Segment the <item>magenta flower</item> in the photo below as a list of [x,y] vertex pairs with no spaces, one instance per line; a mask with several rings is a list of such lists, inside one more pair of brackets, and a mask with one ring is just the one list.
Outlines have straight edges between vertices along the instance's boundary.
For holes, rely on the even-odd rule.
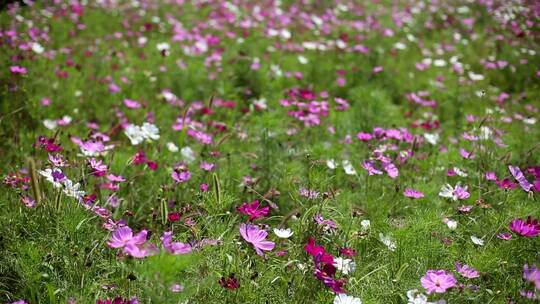
[[526,237],[535,237],[539,235],[540,233],[540,224],[539,224],[537,219],[534,219],[529,216],[525,222],[521,219],[516,219],[511,222],[509,226],[510,230],[511,230],[519,235]]
[[275,247],[275,243],[270,241],[265,240],[268,234],[265,230],[260,229],[255,225],[241,223],[240,228],[240,233],[244,240],[253,245],[258,255],[264,256],[264,251],[271,251]]
[[539,269],[535,266],[530,266],[526,264],[523,267],[523,278],[527,281],[533,283],[534,283],[536,289],[540,291],[540,269]]
[[260,204],[258,200],[256,200],[250,203],[243,203],[237,210],[241,213],[245,214],[249,216],[249,221],[252,221],[257,218],[266,216],[269,212],[269,207],[267,206],[259,209]]
[[164,235],[160,238],[161,240],[164,248],[169,252],[174,255],[186,254],[192,251],[192,247],[190,244],[178,242],[172,242],[172,231],[168,231],[163,234]]
[[477,278],[480,276],[478,271],[472,267],[468,265],[462,265],[461,263],[457,262],[455,264],[456,271],[461,275],[466,278],[472,279],[473,278]]
[[406,196],[407,197],[416,199],[424,197],[424,195],[422,192],[414,190],[415,189],[410,188],[406,188],[403,193],[405,197]]
[[434,293],[444,293],[449,289],[455,287],[457,283],[457,281],[453,275],[444,270],[428,270],[425,276],[421,278],[421,284],[426,290],[428,294]]
[[496,185],[500,188],[506,190],[513,189],[517,187],[517,184],[516,184],[512,182],[507,178],[504,178],[506,179],[496,181]]

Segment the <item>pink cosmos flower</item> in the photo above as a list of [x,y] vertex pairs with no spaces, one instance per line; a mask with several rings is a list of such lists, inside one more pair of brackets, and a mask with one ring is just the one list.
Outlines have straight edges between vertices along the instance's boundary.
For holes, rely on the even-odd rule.
[[269,211],[269,207],[267,206],[259,209],[260,204],[258,200],[256,200],[250,203],[243,203],[237,210],[240,212],[249,216],[249,221],[253,221],[254,219],[268,215]]
[[102,160],[99,160],[95,158],[91,158],[88,160],[91,170],[91,174],[97,177],[99,177],[104,176],[107,172],[108,168],[107,165],[104,164]]
[[264,251],[271,251],[275,247],[275,243],[270,241],[265,240],[268,234],[265,230],[260,229],[255,225],[241,223],[240,228],[240,233],[244,240],[253,245],[258,255],[264,256]]
[[487,180],[496,181],[497,179],[496,173],[491,171],[485,173],[485,177]]
[[370,140],[374,137],[370,133],[360,132],[356,135],[357,137],[360,141],[364,141],[365,142]]
[[130,244],[143,244],[146,240],[147,235],[147,231],[145,230],[140,231],[138,234],[134,235],[131,228],[127,226],[123,226],[114,230],[110,239],[107,243],[109,247],[114,248],[123,248]]
[[150,244],[146,244],[147,235],[148,231],[143,230],[138,233],[134,236],[130,227],[126,226],[122,226],[114,230],[110,239],[107,243],[108,246],[112,248],[122,248],[123,252],[135,258],[143,258],[157,253],[157,249],[154,245]]
[[364,161],[362,165],[362,167],[368,171],[368,175],[379,175],[383,173],[382,171],[376,168],[375,167],[375,163],[372,161]]
[[23,196],[21,199],[22,203],[28,208],[34,208],[36,206],[36,202],[35,201],[32,197],[28,196]]
[[501,233],[497,234],[497,238],[507,241],[511,239],[512,238],[512,234],[505,232],[506,233]]
[[141,104],[137,101],[128,99],[127,98],[123,100],[123,104],[127,107],[132,109],[136,109],[141,108]]
[[421,284],[426,290],[428,294],[434,293],[444,293],[449,289],[455,287],[457,283],[457,281],[453,275],[444,270],[428,270],[425,276],[421,277]]
[[470,159],[474,158],[474,154],[473,156],[472,152],[468,152],[468,151],[462,148],[460,148],[459,152],[462,157],[466,159]]
[[507,167],[513,176],[519,183],[521,187],[524,191],[529,192],[533,186],[531,183],[529,183],[522,172],[519,167],[511,165]]
[[160,238],[161,240],[164,248],[169,252],[174,255],[184,254],[188,253],[192,251],[192,247],[190,244],[178,242],[172,242],[172,231],[168,231],[163,234],[164,235]]
[[406,188],[403,193],[405,197],[406,196],[407,197],[416,199],[424,197],[424,195],[422,192],[414,190],[415,189],[410,188]]
[[173,171],[171,175],[172,178],[178,183],[182,183],[188,181],[191,177],[191,173],[188,171],[176,172],[178,171]]
[[396,166],[391,162],[382,162],[383,169],[387,172],[388,176],[394,179],[399,176],[399,172]]
[[523,277],[526,281],[534,283],[536,289],[540,291],[540,269],[539,269],[535,266],[530,266],[526,264],[523,267]]
[[27,73],[27,69],[25,67],[17,66],[11,66],[10,69],[11,73],[14,74],[25,74]]
[[467,214],[465,213],[470,213],[473,208],[473,206],[471,205],[462,205],[457,208],[460,213],[462,213]]
[[480,276],[478,271],[472,267],[468,265],[463,265],[459,262],[456,262],[455,265],[456,271],[461,275],[466,278],[472,279],[473,278],[477,278]]
[[211,171],[215,168],[215,164],[213,163],[211,163],[203,161],[202,163],[201,161],[200,168],[203,170],[207,171]]
[[535,237],[539,235],[540,233],[540,224],[539,224],[537,219],[533,219],[530,215],[525,222],[521,219],[515,219],[511,222],[509,226],[510,230],[518,234],[519,235],[526,237]]

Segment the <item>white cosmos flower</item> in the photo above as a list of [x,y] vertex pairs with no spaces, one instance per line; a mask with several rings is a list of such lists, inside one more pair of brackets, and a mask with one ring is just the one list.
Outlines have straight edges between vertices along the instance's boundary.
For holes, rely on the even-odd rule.
[[411,290],[407,291],[408,303],[409,304],[427,304],[427,296],[421,293],[416,289]]
[[428,302],[427,297],[427,296],[417,290],[418,289],[408,290],[407,293],[408,300],[407,304],[446,304],[446,300],[442,299],[435,302]]
[[455,200],[454,197],[454,191],[453,187],[449,184],[445,184],[441,189],[439,193],[439,196],[447,198],[451,198]]
[[448,219],[446,222],[446,224],[450,230],[455,230],[457,228],[458,222],[454,220]]
[[274,233],[277,237],[286,239],[292,236],[295,233],[289,228],[282,229],[276,228],[274,228],[273,231]]
[[138,126],[131,124],[128,125],[124,131],[124,132],[128,137],[133,145],[137,145],[141,143],[145,140],[149,141],[158,140],[160,137],[159,133],[159,129],[153,124],[146,122],[142,126]]
[[356,175],[357,173],[356,171],[349,160],[343,160],[342,163],[343,169],[344,169],[346,174],[349,175]]
[[187,163],[191,163],[192,162],[196,159],[194,151],[189,147],[187,146],[181,149],[181,152],[182,156]]
[[298,60],[300,63],[304,65],[308,63],[309,62],[307,58],[303,56],[299,55],[301,56],[298,56]]
[[493,132],[489,127],[483,126],[480,129],[480,139],[485,140],[492,138]]
[[482,246],[484,246],[484,240],[473,235],[473,236],[470,237],[472,242],[477,245]]
[[160,52],[164,51],[168,51],[170,49],[170,45],[168,43],[164,42],[162,43],[158,43],[156,46],[156,47]]
[[455,173],[459,176],[463,177],[467,177],[469,175],[466,172],[457,167],[454,167],[453,169]]
[[474,72],[470,71],[468,74],[469,78],[473,81],[479,81],[484,80],[484,76],[481,74],[475,74]]
[[344,259],[340,257],[335,257],[334,260],[334,265],[339,271],[345,275],[347,275],[355,271],[356,267],[356,263],[353,260],[349,259]]
[[330,159],[326,161],[326,163],[327,167],[333,170],[337,168],[338,164],[334,159]]
[[395,251],[395,250],[397,247],[396,243],[389,237],[384,235],[383,233],[379,233],[379,238],[382,243],[387,246],[390,251]]
[[65,194],[69,196],[80,200],[85,195],[85,191],[78,189],[80,188],[80,184],[78,183],[74,184],[71,180],[67,179],[64,182],[64,187],[65,187],[63,191]]
[[38,54],[42,54],[44,52],[44,48],[39,43],[35,42],[31,44],[32,51],[33,51]]
[[360,298],[358,298],[344,294],[337,294],[334,299],[333,304],[362,304],[362,302]]
[[159,130],[156,125],[146,122],[142,124],[141,130],[145,139],[149,141],[156,140],[160,139]]
[[369,220],[365,219],[367,220],[362,220],[360,223],[361,226],[363,231],[365,231],[369,230],[370,226],[370,220]]
[[57,168],[51,169],[52,168],[48,168],[44,170],[39,170],[38,173],[44,177],[45,177],[48,182],[52,183],[55,188],[60,188],[62,185],[61,181],[56,181],[52,175],[53,172],[56,171],[61,173],[62,172],[61,170]]
[[132,124],[129,124],[124,131],[125,135],[130,139],[132,145],[137,145],[143,142],[144,141],[144,137],[142,131],[140,127]]
[[58,124],[57,123],[55,120],[46,119],[42,121],[44,125],[47,129],[52,130],[56,129]]
[[166,145],[168,150],[171,152],[178,152],[179,150],[179,148],[172,142],[168,142]]
[[439,134],[435,133],[424,133],[423,135],[426,141],[432,145],[436,145],[438,143],[439,139]]

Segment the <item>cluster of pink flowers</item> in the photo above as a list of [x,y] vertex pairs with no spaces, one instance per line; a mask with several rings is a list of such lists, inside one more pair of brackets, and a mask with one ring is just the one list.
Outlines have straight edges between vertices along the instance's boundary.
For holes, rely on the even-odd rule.
[[288,115],[293,117],[304,123],[304,126],[308,127],[322,124],[321,123],[321,118],[329,115],[329,105],[327,101],[320,101],[314,100],[317,98],[314,92],[306,89],[292,89],[287,92],[287,99],[281,99],[280,104],[285,107],[291,107],[292,109],[288,111]]
[[321,246],[316,244],[314,239],[311,236],[304,248],[307,253],[313,257],[314,269],[314,276],[326,286],[339,295],[346,292],[343,288],[345,281],[340,279],[335,279],[336,271],[334,257],[330,254]]

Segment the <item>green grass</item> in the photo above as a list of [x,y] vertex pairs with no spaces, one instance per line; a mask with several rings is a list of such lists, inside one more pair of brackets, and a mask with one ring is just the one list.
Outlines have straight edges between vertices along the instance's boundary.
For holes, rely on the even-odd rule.
[[[21,195],[34,193],[34,185],[28,190],[0,187],[0,301],[9,303],[21,298],[30,303],[63,303],[72,297],[79,303],[95,303],[98,298],[135,297],[142,303],[331,303],[335,295],[313,276],[313,262],[303,249],[310,236],[336,257],[343,246],[356,249],[356,270],[345,278],[347,294],[362,298],[363,303],[407,303],[406,291],[421,288],[420,279],[430,268],[452,271],[460,283],[477,285],[477,291],[455,288],[442,295],[429,295],[430,302],[443,298],[450,303],[526,303],[518,291],[532,287],[522,279],[523,264],[540,264],[540,239],[515,236],[508,243],[496,237],[514,218],[540,217],[537,193],[528,195],[519,188],[505,192],[483,177],[486,171],[495,171],[500,178],[511,177],[506,166],[512,164],[524,168],[540,165],[538,124],[524,124],[515,114],[539,119],[539,57],[522,53],[519,48],[540,51],[533,34],[516,40],[515,46],[496,39],[496,28],[508,39],[514,38],[481,6],[453,0],[431,13],[427,11],[414,15],[412,24],[399,28],[391,20],[392,5],[360,4],[366,15],[358,17],[351,11],[340,13],[340,20],[358,21],[371,14],[382,25],[362,32],[347,24],[332,26],[329,33],[317,35],[303,27],[301,18],[290,20],[291,42],[334,41],[346,33],[352,42],[369,46],[370,54],[308,50],[296,52],[274,48],[282,40],[265,36],[265,23],[257,23],[240,44],[243,28],[228,23],[223,30],[204,28],[203,33],[219,36],[222,60],[219,68],[205,66],[206,55],[188,56],[182,51],[189,41],[172,42],[174,31],[166,16],[171,15],[189,29],[201,22],[208,22],[221,1],[212,1],[199,9],[191,3],[181,6],[152,1],[143,17],[127,0],[112,10],[91,3],[80,20],[87,28],[75,32],[75,24],[54,4],[55,18],[45,18],[40,12],[44,4],[21,8],[16,12],[40,28],[49,28],[50,42],[42,45],[58,54],[52,59],[12,47],[5,38],[0,49],[0,105],[0,152],[4,175],[25,168],[30,170],[28,159],[35,161],[37,170],[48,168],[47,153],[34,146],[38,136],[54,137],[65,149],[61,152],[72,165],[63,172],[75,182],[81,182],[86,193],[97,193],[99,205],[110,208],[114,220],[124,219],[134,231],[151,230],[150,242],[159,245],[162,232],[173,229],[175,241],[219,240],[216,246],[205,246],[191,254],[175,256],[162,251],[157,256],[133,259],[106,245],[111,233],[101,227],[104,221],[40,177],[38,190],[44,196],[34,209],[21,204]],[[116,147],[102,158],[111,172],[127,179],[115,193],[123,201],[117,209],[105,204],[109,190],[99,188],[104,179],[91,176],[86,159],[69,137],[89,138],[88,122],[97,122]],[[440,144],[435,145],[389,140],[396,148],[386,152],[400,169],[397,180],[384,175],[368,176],[362,165],[383,142],[356,140],[357,132],[370,132],[375,128],[406,128],[420,139],[424,133],[440,132]],[[267,217],[254,221],[266,227],[277,247],[262,259],[239,234],[239,225],[248,219],[236,210],[242,203],[257,200],[278,205]],[[317,93],[328,91],[330,112],[317,126],[306,127],[279,104],[291,88],[305,88]],[[210,116],[194,110],[192,118],[204,124],[206,132],[215,134],[213,145],[205,145],[170,127],[196,101],[214,110]],[[151,111],[162,136],[158,141],[132,146],[118,126],[122,121],[117,115],[121,110],[130,123],[141,125]],[[197,160],[188,166],[193,175],[189,182],[176,185],[170,177],[173,165],[182,159],[180,152],[169,152],[166,142],[194,149]],[[451,66],[416,70],[415,65],[427,57],[448,60],[456,55],[467,70],[462,76],[452,72]],[[450,8],[468,5],[477,19],[472,30],[446,24],[443,15],[464,19]],[[459,182],[469,187],[471,198],[454,203],[438,196],[441,186]],[[478,135],[481,125],[500,131],[504,147],[491,140],[468,141],[461,138],[464,132]],[[0,13],[0,30],[16,27],[22,40],[27,40],[27,26],[5,10]],[[406,100],[406,93],[427,91],[438,107],[421,107]],[[475,267],[481,274],[479,279],[466,280],[453,271],[456,260]],[[350,160],[358,174],[348,176],[341,167],[331,171],[326,164],[327,159]],[[488,70],[479,61],[491,56],[507,61],[516,68]],[[130,162],[140,148],[158,165],[157,171]],[[59,119],[66,114],[74,118],[70,125],[50,131],[43,126],[44,119]],[[410,126],[416,121],[429,118],[440,121],[440,128],[432,132]],[[312,221],[316,213],[337,223],[337,230],[329,233]],[[232,274],[239,280],[240,288],[232,291],[221,287],[217,281]],[[289,240],[278,239],[270,229],[283,224],[295,232]],[[180,107],[168,104],[160,93],[167,88],[186,103]],[[305,12],[322,14],[334,2],[300,6]],[[407,186],[423,192],[426,197],[412,201],[401,194]],[[128,29],[149,39],[145,47],[138,47],[137,37],[129,37],[123,21],[129,22]],[[397,249],[391,252],[378,238],[380,232],[396,241]],[[334,97],[345,98],[351,105],[347,111],[335,111]],[[321,197],[311,200],[298,194],[301,187],[321,192]],[[121,104],[125,97],[143,103],[143,109],[129,109]],[[275,75],[273,64],[284,72],[302,72],[302,79]],[[155,46],[163,41],[171,44],[170,56],[163,57]],[[454,167],[467,171],[468,177],[447,177],[447,170]],[[9,68],[15,64],[28,68],[27,75],[11,75]],[[400,151],[414,150],[414,155],[401,165],[397,159]],[[115,95],[108,92],[107,76],[123,89]],[[218,165],[214,173],[198,169],[202,160]],[[173,223],[165,219],[166,213],[182,211],[182,220]],[[468,82],[468,70],[485,75],[483,81]],[[512,95],[501,107],[494,100],[502,91]],[[267,110],[256,110],[252,100],[266,98]],[[338,70],[345,70],[346,86],[340,87],[336,82]],[[234,109],[215,106],[218,99],[236,102]],[[475,206],[470,214],[458,214],[457,207],[463,204]],[[476,159],[465,159],[459,155],[459,147],[475,153]],[[458,221],[457,229],[451,231],[443,222],[444,217]],[[436,55],[442,43],[455,45],[455,49]],[[396,41],[406,43],[408,49],[390,52]],[[239,6],[243,17],[252,15],[248,3]],[[468,44],[453,41],[456,31],[469,40]],[[257,71],[250,68],[254,56],[259,58],[262,66]],[[256,179],[254,186],[241,185],[245,175]],[[186,288],[177,294],[168,289],[177,282]],[[484,238],[485,246],[473,245],[470,236]],[[227,130],[219,133],[210,122],[222,122]],[[408,32],[423,43],[422,47],[407,40]],[[394,37],[383,37],[383,28],[393,28]],[[45,96],[53,100],[48,108],[39,104]],[[56,70],[68,71],[68,79],[55,76]],[[444,76],[443,87],[434,85],[436,76]],[[365,232],[359,222],[369,220],[372,226]],[[282,10],[287,10],[296,1],[283,1]],[[384,66],[383,73],[372,74],[375,66]],[[209,184],[209,192],[198,190],[201,183]],[[309,59],[305,65],[298,62],[298,54]],[[464,118],[470,114],[479,118],[471,123]],[[435,24],[432,30],[424,26],[429,19]],[[153,30],[143,32],[144,24],[152,24]],[[275,256],[277,250],[288,250],[285,256]],[[515,117],[511,123],[502,122],[502,117]],[[235,32],[236,38],[226,36],[225,31]],[[403,10],[405,1],[394,7]],[[480,200],[491,206],[482,209]],[[179,59],[187,66],[180,69]]]

